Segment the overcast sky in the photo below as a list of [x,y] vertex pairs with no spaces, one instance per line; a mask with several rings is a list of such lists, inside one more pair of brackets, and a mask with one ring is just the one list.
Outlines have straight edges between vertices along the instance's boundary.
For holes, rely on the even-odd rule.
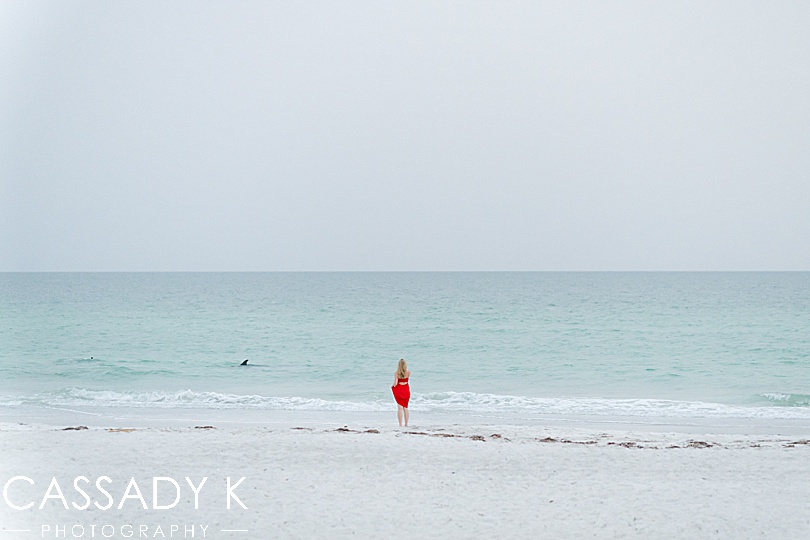
[[162,2],[34,2],[0,1],[0,271],[135,270],[810,270],[810,2],[575,2]]

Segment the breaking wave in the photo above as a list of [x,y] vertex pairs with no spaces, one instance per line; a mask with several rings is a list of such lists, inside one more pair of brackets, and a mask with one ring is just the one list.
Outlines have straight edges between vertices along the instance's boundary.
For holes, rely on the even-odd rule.
[[[703,402],[648,399],[567,398],[552,397],[546,398],[461,392],[436,392],[412,395],[411,407],[414,411],[467,414],[494,414],[527,416],[544,415],[577,415],[676,418],[749,418],[810,419],[810,395],[762,394],[769,406],[742,406]],[[13,406],[29,405],[51,407],[118,407],[174,409],[226,409],[371,412],[391,411],[392,401],[389,397],[365,401],[326,400],[317,398],[244,395],[213,392],[196,392],[191,390],[169,391],[125,392],[71,387],[56,391],[27,396],[0,396],[0,406]]]

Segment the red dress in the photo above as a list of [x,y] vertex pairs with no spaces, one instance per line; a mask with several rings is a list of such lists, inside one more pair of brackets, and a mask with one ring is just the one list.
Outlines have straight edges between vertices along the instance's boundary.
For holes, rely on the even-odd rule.
[[[397,404],[407,409],[410,397],[410,390],[408,382],[409,378],[405,378],[403,379],[397,379],[397,384],[392,387],[392,391],[395,398]],[[399,384],[404,383],[406,384]]]

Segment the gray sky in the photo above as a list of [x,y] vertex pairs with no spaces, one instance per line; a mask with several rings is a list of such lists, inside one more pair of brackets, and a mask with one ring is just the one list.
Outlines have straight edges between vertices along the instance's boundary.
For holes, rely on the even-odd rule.
[[0,270],[810,270],[810,4],[803,2],[469,2],[34,2],[0,1]]

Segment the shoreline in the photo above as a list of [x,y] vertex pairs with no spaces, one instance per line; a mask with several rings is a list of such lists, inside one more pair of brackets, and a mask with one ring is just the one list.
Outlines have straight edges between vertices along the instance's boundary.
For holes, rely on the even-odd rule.
[[[85,425],[89,427],[154,427],[181,428],[204,424],[215,424],[232,427],[262,427],[327,426],[338,427],[351,424],[380,429],[396,427],[396,411],[384,412],[371,412],[173,408],[97,407],[0,406],[0,424],[20,424],[65,427],[73,425]],[[411,411],[411,422],[425,427],[442,426],[489,426],[496,428],[514,426],[523,428],[598,431],[633,431],[649,433],[716,434],[751,436],[810,437],[810,423],[807,419],[717,418],[683,418],[640,416],[578,415],[554,415],[520,416],[440,413]]]
[[713,431],[654,431],[634,429],[601,429],[597,427],[501,425],[487,424],[413,424],[409,426],[381,426],[364,422],[336,423],[298,421],[261,425],[255,424],[201,423],[197,425],[125,425],[94,423],[64,425],[60,424],[35,424],[0,422],[0,436],[7,436],[13,433],[36,433],[53,435],[72,432],[103,433],[176,434],[180,436],[191,433],[218,432],[235,436],[254,436],[262,434],[282,435],[293,433],[306,433],[318,435],[340,434],[369,435],[382,435],[399,438],[425,437],[444,439],[467,439],[480,442],[506,442],[522,444],[538,443],[568,445],[584,445],[596,447],[619,447],[658,450],[721,448],[731,449],[754,448],[797,448],[807,446],[810,450],[810,433],[803,435],[781,435],[724,433]]

